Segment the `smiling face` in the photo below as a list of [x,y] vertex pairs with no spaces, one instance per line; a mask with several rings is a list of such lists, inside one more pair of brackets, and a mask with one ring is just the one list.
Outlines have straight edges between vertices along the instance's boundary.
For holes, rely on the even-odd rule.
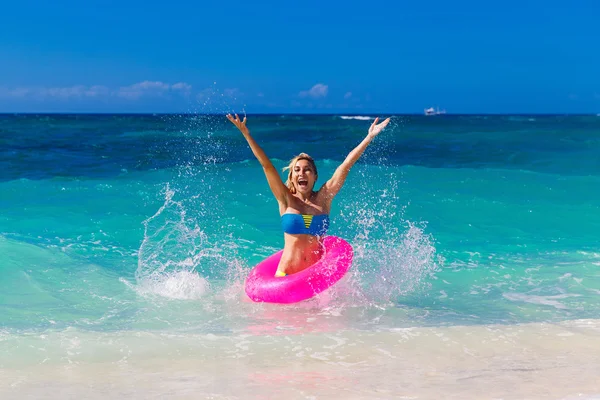
[[309,160],[303,159],[299,159],[295,164],[292,171],[292,182],[296,188],[297,192],[304,194],[308,194],[312,192],[317,176],[312,165]]
[[305,153],[302,153],[292,159],[289,165],[285,170],[289,169],[288,177],[286,185],[292,193],[302,193],[303,195],[307,195],[311,193],[313,189],[318,176],[316,166],[312,157]]

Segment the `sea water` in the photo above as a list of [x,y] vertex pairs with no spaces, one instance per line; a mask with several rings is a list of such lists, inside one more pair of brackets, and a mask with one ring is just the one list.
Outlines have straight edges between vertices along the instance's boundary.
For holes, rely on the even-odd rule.
[[[277,207],[261,168],[241,134],[221,115],[28,115],[0,115],[0,398],[276,398],[592,398],[600,394],[600,119],[596,116],[392,116],[392,123],[376,138],[353,169],[332,207],[330,234],[345,238],[355,249],[351,272],[331,289],[310,300],[289,306],[251,303],[243,292],[244,279],[252,267],[284,245]],[[316,158],[319,176],[316,187],[324,183],[353,148],[363,139],[374,116],[300,115],[248,115],[249,130],[280,171],[296,153],[305,152]]]

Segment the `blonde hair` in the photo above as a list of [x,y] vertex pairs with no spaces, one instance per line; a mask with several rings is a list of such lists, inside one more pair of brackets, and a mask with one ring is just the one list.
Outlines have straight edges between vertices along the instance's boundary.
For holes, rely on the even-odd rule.
[[294,167],[297,162],[301,160],[305,160],[308,161],[314,171],[315,175],[315,180],[318,176],[317,167],[312,157],[305,153],[301,153],[292,159],[287,167],[283,168],[283,171],[289,170],[288,177],[286,183],[286,185],[292,193],[296,193],[296,188],[292,180],[292,176]]

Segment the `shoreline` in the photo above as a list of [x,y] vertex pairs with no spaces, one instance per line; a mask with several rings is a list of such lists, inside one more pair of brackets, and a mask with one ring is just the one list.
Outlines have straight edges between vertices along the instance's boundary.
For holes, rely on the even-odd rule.
[[[221,399],[285,397],[289,399],[319,398],[348,399],[373,398],[441,398],[472,399],[495,398],[511,399],[534,398],[539,399],[598,398],[600,392],[600,320],[575,320],[552,324],[494,325],[396,329],[386,332],[347,331],[289,336],[239,334],[231,336],[140,332],[99,333],[70,330],[58,334],[33,335],[23,343],[10,343],[24,338],[22,334],[0,339],[0,398],[7,399],[47,397],[57,395],[61,397],[109,398],[208,398]],[[24,362],[28,352],[37,356]],[[61,348],[50,349],[55,340]]]

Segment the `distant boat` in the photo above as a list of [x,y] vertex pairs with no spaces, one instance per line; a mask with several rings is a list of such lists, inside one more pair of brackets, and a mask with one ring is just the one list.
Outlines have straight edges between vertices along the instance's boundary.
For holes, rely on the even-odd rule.
[[435,108],[431,107],[424,110],[424,114],[427,116],[436,115],[446,114],[446,110],[439,110],[439,108],[433,109]]

